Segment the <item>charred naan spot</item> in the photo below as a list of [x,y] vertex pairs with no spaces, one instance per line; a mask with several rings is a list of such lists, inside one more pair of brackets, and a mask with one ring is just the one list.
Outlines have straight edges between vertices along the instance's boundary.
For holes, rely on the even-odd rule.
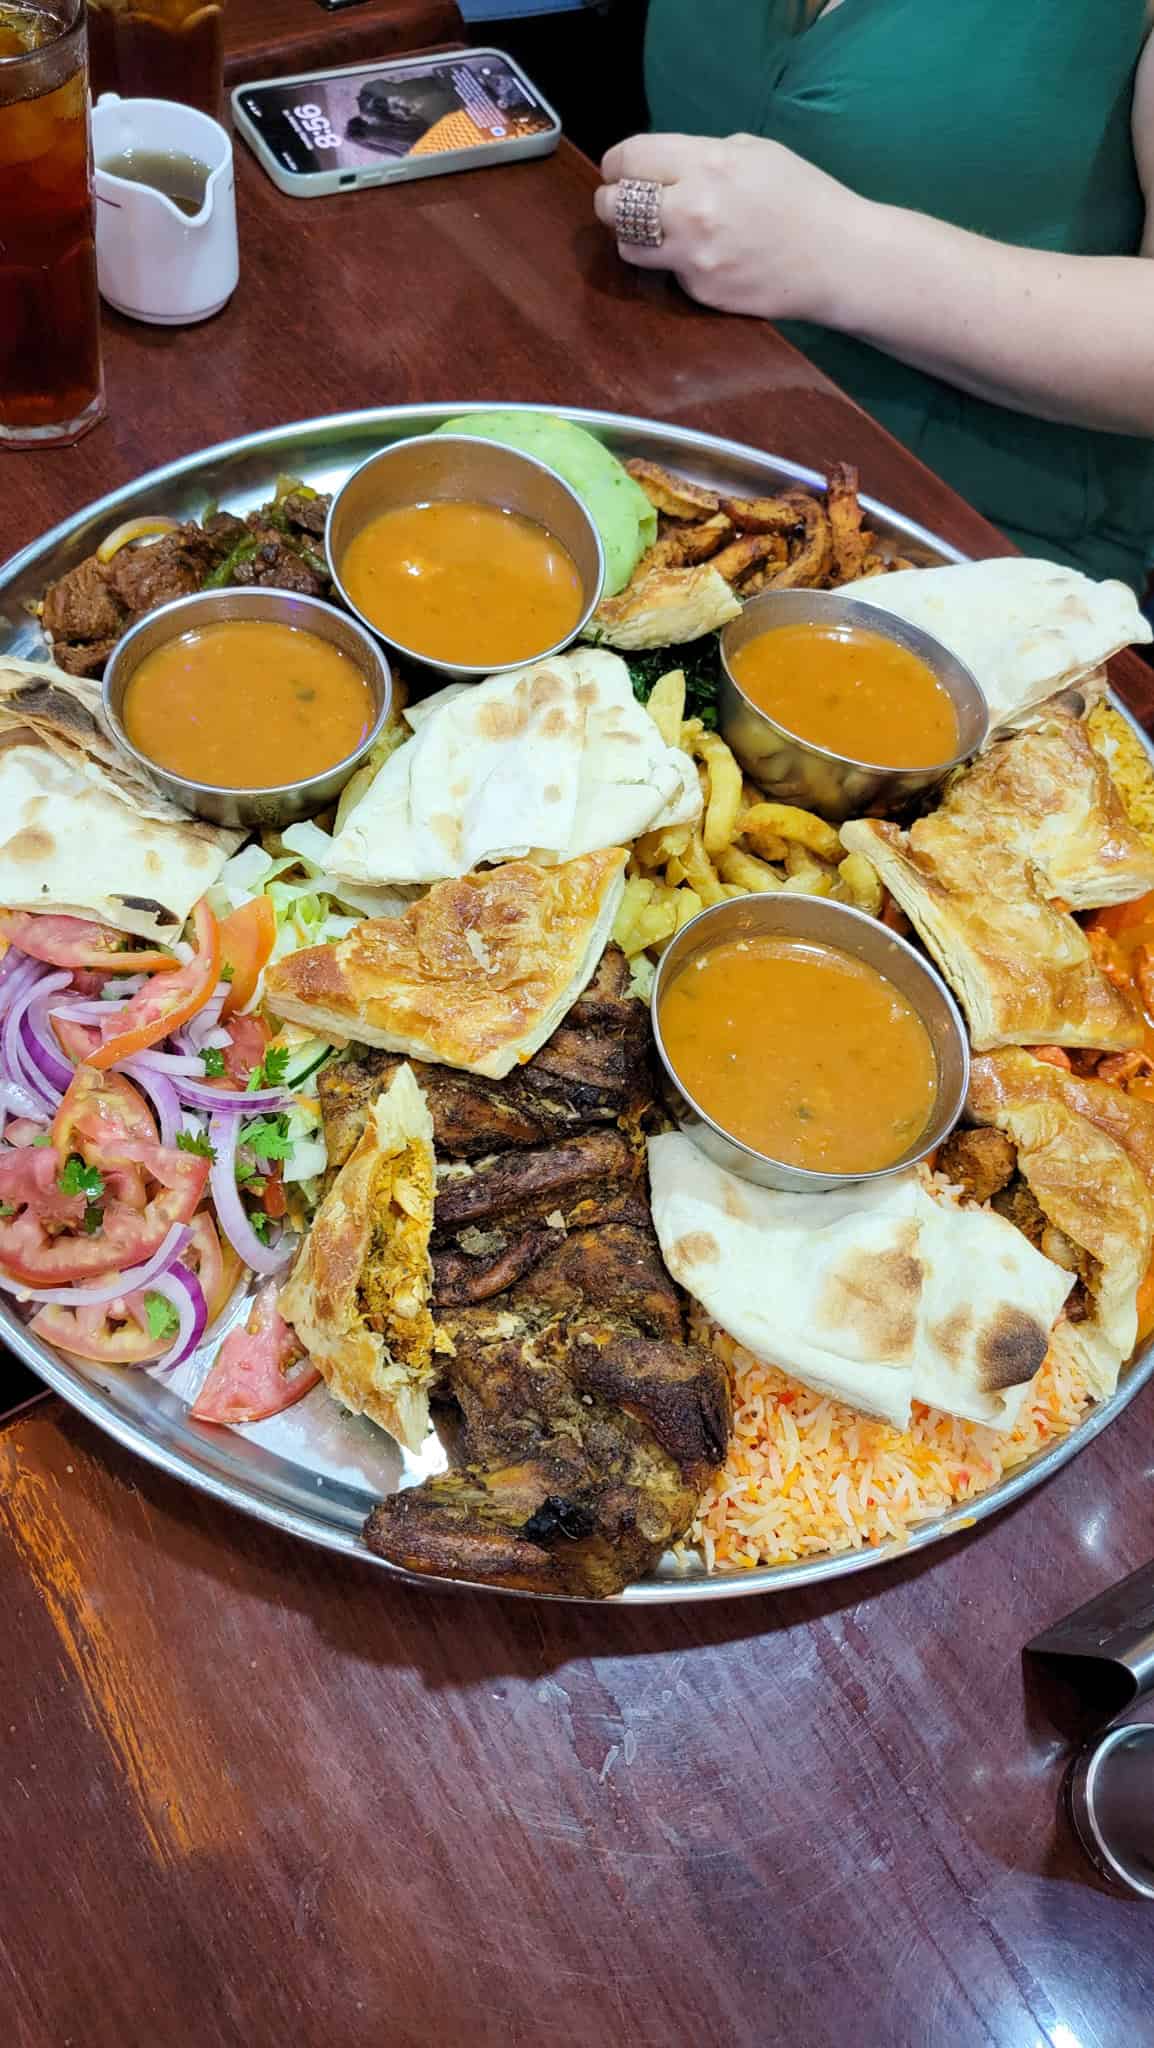
[[477,730],[481,737],[497,742],[509,740],[518,737],[526,730],[529,720],[529,707],[522,693],[517,691],[512,702],[495,701],[482,706],[477,717]]
[[562,788],[557,784],[549,784],[543,788],[543,798],[548,803],[558,803],[562,797]]
[[909,1352],[916,1338],[918,1308],[925,1274],[920,1260],[908,1249],[896,1249],[878,1254],[859,1253],[848,1258],[842,1268],[830,1277],[818,1306],[818,1321],[828,1329],[854,1327],[870,1350],[880,1356],[900,1357]]
[[722,1205],[724,1213],[733,1220],[738,1221],[748,1220],[748,1211],[742,1200],[738,1190],[730,1180],[724,1184],[722,1195]]
[[463,801],[468,793],[468,782],[463,779],[452,784],[449,792],[455,801]]
[[163,864],[159,856],[153,849],[145,854],[143,864],[147,872],[151,875],[160,875],[163,871]]
[[127,908],[150,915],[159,926],[178,925],[182,922],[173,911],[156,900],[132,895],[122,895],[117,899]]
[[459,819],[451,814],[437,814],[430,817],[430,828],[452,856],[456,857],[460,850],[461,827]]
[[720,1260],[720,1248],[715,1238],[709,1232],[699,1231],[690,1233],[676,1240],[671,1248],[671,1257],[675,1265],[681,1268],[716,1263]]
[[1042,1364],[1048,1347],[1048,1333],[1038,1322],[1022,1311],[1011,1307],[1005,1307],[998,1311],[990,1325],[980,1333],[977,1346],[981,1388],[985,1391],[994,1392],[1023,1384],[1034,1376]]
[[586,681],[578,684],[574,693],[576,705],[579,711],[587,711],[595,707],[598,701],[598,689],[595,683]]
[[962,1360],[965,1344],[973,1326],[973,1319],[970,1310],[963,1306],[931,1328],[928,1333],[931,1341],[950,1365],[959,1366]]
[[560,706],[556,706],[545,714],[541,722],[541,731],[544,736],[551,738],[560,738],[572,729],[572,722],[566,709]]
[[36,826],[26,826],[5,843],[4,850],[6,856],[14,862],[42,863],[52,857],[57,847],[50,833]]
[[530,686],[530,702],[534,710],[541,710],[556,702],[565,693],[563,681],[553,670],[546,669],[538,672],[532,679]]

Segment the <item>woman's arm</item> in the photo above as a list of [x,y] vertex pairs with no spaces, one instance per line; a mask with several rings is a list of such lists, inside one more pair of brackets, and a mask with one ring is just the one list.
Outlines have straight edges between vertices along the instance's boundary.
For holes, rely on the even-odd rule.
[[[612,225],[617,178],[653,178],[663,184],[664,243],[658,251],[626,245],[621,252],[631,263],[674,270],[692,296],[726,310],[818,322],[854,335],[977,396],[1054,421],[1154,437],[1154,203],[1150,205],[1142,254],[1134,257],[1069,256],[997,243],[916,212],[866,201],[780,145],[742,136],[719,143],[685,136],[636,137],[608,153],[596,205],[600,219]],[[1139,64],[1133,110],[1135,148],[1144,191],[1154,201],[1154,37]]]

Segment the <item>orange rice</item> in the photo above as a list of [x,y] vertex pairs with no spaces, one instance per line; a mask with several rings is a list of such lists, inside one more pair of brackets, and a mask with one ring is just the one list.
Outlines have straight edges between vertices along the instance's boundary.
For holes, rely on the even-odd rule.
[[905,1432],[813,1391],[757,1358],[715,1327],[708,1335],[734,1380],[734,1427],[727,1463],[704,1497],[687,1541],[699,1547],[709,1569],[737,1570],[781,1563],[903,1539],[918,1522],[984,1493],[1004,1475],[1076,1426],[1090,1401],[1088,1389],[1077,1369],[1048,1355],[1014,1431],[1007,1433],[957,1419],[915,1402],[911,1424]]

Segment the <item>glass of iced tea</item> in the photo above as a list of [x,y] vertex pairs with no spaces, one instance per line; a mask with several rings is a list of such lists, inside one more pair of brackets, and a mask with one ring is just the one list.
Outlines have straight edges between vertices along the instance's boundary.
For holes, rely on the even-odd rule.
[[223,0],[152,0],[88,0],[90,59],[94,100],[105,92],[116,92],[122,97],[153,97],[180,101],[215,117],[219,114],[223,79]]
[[0,0],[0,447],[27,447],[75,441],[103,415],[103,407],[88,111],[84,0]]

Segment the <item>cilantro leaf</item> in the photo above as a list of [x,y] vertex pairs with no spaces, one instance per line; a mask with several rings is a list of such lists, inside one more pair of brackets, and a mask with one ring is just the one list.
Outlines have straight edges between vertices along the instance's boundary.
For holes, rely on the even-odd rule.
[[238,1143],[257,1159],[265,1161],[284,1160],[292,1154],[293,1142],[287,1135],[287,1117],[282,1114],[259,1118],[241,1129]]
[[248,1092],[254,1092],[260,1089],[285,1086],[286,1073],[289,1057],[289,1048],[271,1045],[266,1050],[262,1062],[253,1071],[246,1084]]
[[71,1154],[58,1177],[58,1185],[61,1192],[68,1196],[84,1195],[93,1203],[104,1194],[104,1180],[98,1169],[88,1165],[79,1154]]
[[176,1147],[184,1152],[204,1156],[215,1162],[216,1152],[206,1133],[202,1131],[191,1132],[186,1130],[180,1130],[176,1136]]
[[226,1071],[225,1062],[223,1052],[220,1048],[210,1047],[204,1047],[201,1053],[206,1078],[224,1078]]
[[86,1235],[95,1235],[103,1225],[103,1207],[96,1203],[89,1202],[86,1207],[83,1222],[83,1229]]
[[174,1337],[179,1327],[179,1316],[173,1304],[163,1295],[153,1290],[145,1293],[144,1304],[149,1336],[153,1341],[168,1340]]
[[235,970],[231,962],[225,960],[222,964],[219,970],[219,979],[224,982],[231,984],[234,978]]
[[0,1202],[0,1219],[7,1218],[16,1213],[16,1204],[5,1202]]
[[260,1241],[264,1244],[268,1244],[269,1228],[269,1217],[262,1211],[258,1210],[249,1213],[248,1218],[249,1224]]
[[31,1147],[48,1147],[51,1143],[51,1134],[47,1131],[32,1138],[29,1142]]

